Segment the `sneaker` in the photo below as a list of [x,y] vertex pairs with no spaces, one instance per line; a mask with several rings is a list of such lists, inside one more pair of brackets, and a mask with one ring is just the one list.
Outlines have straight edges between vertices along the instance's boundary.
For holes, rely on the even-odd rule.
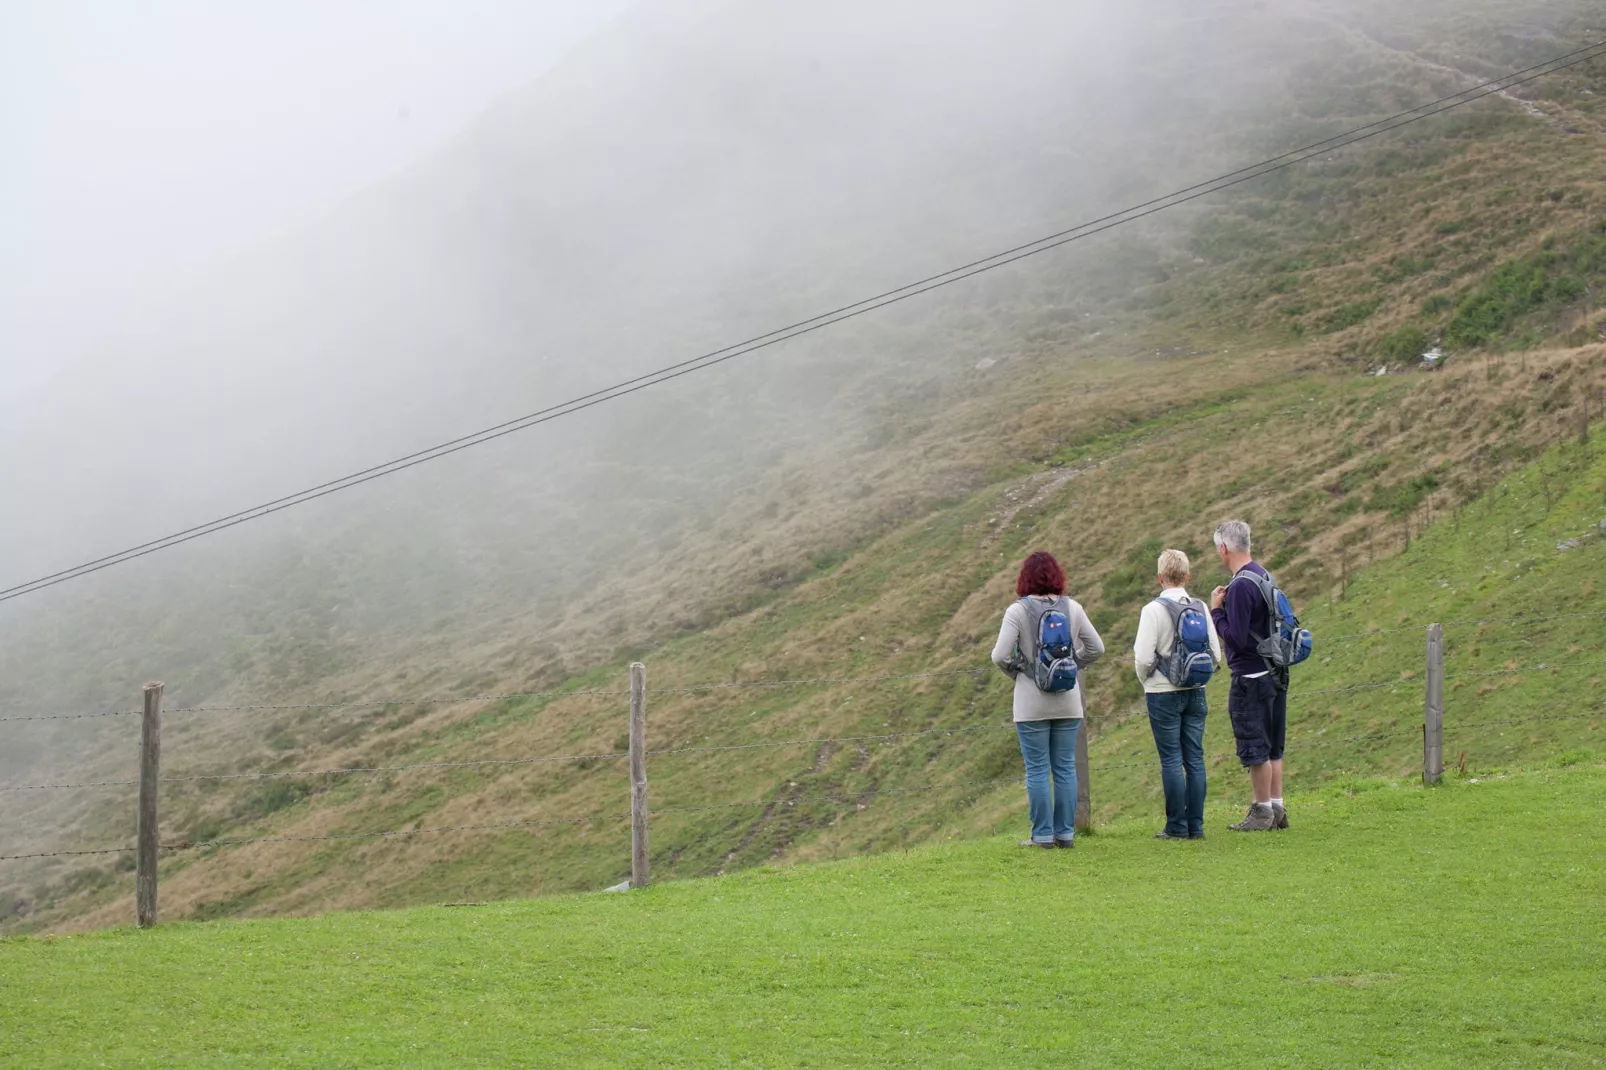
[[1289,828],[1287,813],[1285,807],[1279,804],[1273,803],[1272,807],[1274,819],[1274,823],[1273,827],[1276,829],[1285,829]]
[[1040,842],[1030,839],[1019,842],[1018,846],[1023,847],[1049,849],[1053,849],[1055,845],[1053,841],[1047,842]]
[[1163,830],[1155,834],[1153,838],[1161,840],[1185,840],[1189,838],[1187,835],[1180,835],[1172,834]]
[[1254,803],[1250,807],[1245,818],[1242,822],[1228,826],[1231,831],[1261,831],[1270,830],[1275,827],[1275,818],[1270,804]]
[[1193,840],[1201,840],[1205,839],[1205,834],[1201,830],[1200,832],[1189,833],[1188,839]]

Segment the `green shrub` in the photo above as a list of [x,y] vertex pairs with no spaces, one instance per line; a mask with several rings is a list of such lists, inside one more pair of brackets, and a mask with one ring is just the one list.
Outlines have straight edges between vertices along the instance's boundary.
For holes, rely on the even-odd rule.
[[302,791],[299,785],[287,779],[272,781],[250,798],[249,808],[258,815],[266,816],[294,805],[302,796]]
[[1421,501],[1440,486],[1438,477],[1432,474],[1426,474],[1407,481],[1377,488],[1367,500],[1367,509],[1373,511],[1385,511],[1395,518],[1413,511]]
[[1454,348],[1471,348],[1525,337],[1530,341],[1544,338],[1544,333],[1521,332],[1522,320],[1533,314],[1554,309],[1579,298],[1593,280],[1606,280],[1606,222],[1564,248],[1553,242],[1532,255],[1502,264],[1458,304],[1445,330],[1445,343]]
[[1318,325],[1323,333],[1333,333],[1358,325],[1371,317],[1380,306],[1381,302],[1375,299],[1366,301],[1350,302],[1340,306],[1321,318]]
[[1416,360],[1428,347],[1429,339],[1426,331],[1419,325],[1411,324],[1383,335],[1379,340],[1377,346],[1379,354],[1387,360],[1402,362]]

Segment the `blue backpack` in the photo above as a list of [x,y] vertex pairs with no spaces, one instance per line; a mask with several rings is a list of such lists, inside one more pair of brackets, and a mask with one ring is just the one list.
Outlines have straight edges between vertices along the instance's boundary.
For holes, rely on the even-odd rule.
[[1077,685],[1077,673],[1069,617],[1069,599],[1062,596],[1051,606],[1043,606],[1030,597],[1021,599],[1028,621],[1023,635],[1033,641],[1033,648],[1023,669],[1030,672],[1037,687],[1047,693],[1061,693],[1074,690]]
[[1204,603],[1194,599],[1178,602],[1165,598],[1158,598],[1154,601],[1170,615],[1176,637],[1170,655],[1160,655],[1157,649],[1155,668],[1161,670],[1172,685],[1182,689],[1194,689],[1207,686],[1217,666],[1210,644],[1210,630]]
[[1313,651],[1313,637],[1310,631],[1301,627],[1288,599],[1273,578],[1243,569],[1237,576],[1247,578],[1256,585],[1267,604],[1271,633],[1257,644],[1256,651],[1273,670],[1285,670],[1308,659]]

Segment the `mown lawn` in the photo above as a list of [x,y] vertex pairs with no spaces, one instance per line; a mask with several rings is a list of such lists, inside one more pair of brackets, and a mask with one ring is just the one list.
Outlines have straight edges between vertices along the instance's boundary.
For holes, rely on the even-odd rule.
[[1407,783],[1355,782],[1291,800],[1294,828],[1282,834],[1229,835],[1226,803],[1212,811],[1204,843],[1154,842],[1151,823],[1121,823],[1065,852],[1020,851],[1008,838],[949,843],[891,855],[667,885],[643,892],[270,921],[171,924],[154,930],[0,940],[0,1063],[13,1066],[162,1065],[1054,1065],[1600,1065],[1606,1061],[1606,766],[1592,762],[1425,790]]

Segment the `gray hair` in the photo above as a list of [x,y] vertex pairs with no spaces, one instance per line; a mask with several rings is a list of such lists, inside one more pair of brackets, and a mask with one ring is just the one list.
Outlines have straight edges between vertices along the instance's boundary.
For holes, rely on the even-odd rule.
[[1220,524],[1214,532],[1213,539],[1215,545],[1233,553],[1249,553],[1251,549],[1251,529],[1247,522],[1240,520],[1228,520]]

